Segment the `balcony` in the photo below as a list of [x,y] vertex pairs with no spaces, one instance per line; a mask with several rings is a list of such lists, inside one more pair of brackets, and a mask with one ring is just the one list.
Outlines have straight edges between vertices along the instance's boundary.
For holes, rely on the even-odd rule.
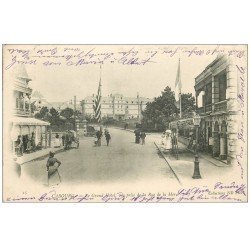
[[201,107],[197,109],[197,113],[200,114],[211,113],[212,111],[212,104],[209,104],[204,107]]
[[[199,114],[203,114],[210,113],[213,111],[213,113],[224,112],[226,112],[228,107],[227,106],[227,100],[223,100],[223,101],[212,104],[206,105],[205,107],[201,107],[197,109],[197,113]],[[214,107],[214,109],[211,108]]]
[[30,114],[29,110],[25,110],[20,108],[15,108],[14,111],[14,115],[21,116],[29,116]]
[[227,100],[224,100],[220,102],[214,104],[214,112],[223,112],[227,111]]

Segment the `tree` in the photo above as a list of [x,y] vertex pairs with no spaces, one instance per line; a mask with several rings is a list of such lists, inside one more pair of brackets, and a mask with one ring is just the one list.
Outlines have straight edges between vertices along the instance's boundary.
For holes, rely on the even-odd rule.
[[35,118],[40,119],[45,119],[47,114],[49,111],[47,107],[42,107],[39,112],[35,114]]
[[181,97],[182,109],[183,113],[187,113],[195,111],[196,106],[195,105],[195,100],[194,95],[193,97],[191,93],[186,93],[188,94],[182,94]]
[[52,107],[49,112],[50,116],[49,115],[48,119],[51,124],[52,125],[59,126],[64,124],[63,118],[62,120],[61,118],[58,111],[54,108]]
[[[144,129],[162,131],[168,127],[168,124],[176,118],[179,111],[176,107],[176,104],[174,94],[170,87],[167,86],[162,93],[161,96],[155,98],[153,102],[147,104],[145,111],[142,113],[143,115],[142,125]],[[189,94],[182,94],[182,111],[183,113],[190,112],[195,110],[195,100],[191,93],[187,93]]]
[[61,111],[60,115],[64,117],[68,120],[70,120],[74,114],[74,113],[73,109],[69,108],[65,108],[65,109]]

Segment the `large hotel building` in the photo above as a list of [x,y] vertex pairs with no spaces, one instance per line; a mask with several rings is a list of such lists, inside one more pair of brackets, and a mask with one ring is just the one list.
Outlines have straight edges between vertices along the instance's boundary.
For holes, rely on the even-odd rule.
[[[117,120],[124,120],[131,119],[135,118],[140,119],[142,118],[142,111],[145,110],[147,102],[152,102],[153,100],[149,98],[141,97],[137,93],[137,97],[125,97],[121,94],[110,94],[109,96],[103,97],[101,99],[101,111],[102,117],[111,117]],[[89,115],[94,116],[94,111],[93,107],[95,99],[95,98],[94,94],[93,96],[89,96],[84,99],[81,103],[82,109],[82,113],[85,115]]]

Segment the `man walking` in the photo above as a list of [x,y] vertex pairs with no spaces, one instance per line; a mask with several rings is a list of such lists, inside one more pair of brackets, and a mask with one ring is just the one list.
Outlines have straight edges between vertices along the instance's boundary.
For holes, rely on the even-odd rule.
[[96,133],[97,141],[97,146],[101,146],[101,142],[102,132],[101,131],[97,131]]
[[109,143],[111,139],[111,136],[108,130],[105,130],[105,136],[107,144],[108,147],[109,145]]
[[141,130],[137,129],[134,131],[135,137],[135,143],[138,144],[140,143],[140,131]]
[[141,142],[142,140],[142,145],[145,145],[145,142],[146,134],[143,130],[140,134]]

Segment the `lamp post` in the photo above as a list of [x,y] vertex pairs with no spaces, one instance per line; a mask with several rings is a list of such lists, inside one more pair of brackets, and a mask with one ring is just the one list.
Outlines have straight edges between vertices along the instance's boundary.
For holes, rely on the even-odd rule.
[[195,114],[193,118],[193,122],[195,127],[196,133],[196,138],[195,153],[194,168],[194,172],[192,178],[195,179],[201,179],[200,171],[199,166],[198,148],[198,130],[200,125],[201,119],[199,115],[200,114]]

